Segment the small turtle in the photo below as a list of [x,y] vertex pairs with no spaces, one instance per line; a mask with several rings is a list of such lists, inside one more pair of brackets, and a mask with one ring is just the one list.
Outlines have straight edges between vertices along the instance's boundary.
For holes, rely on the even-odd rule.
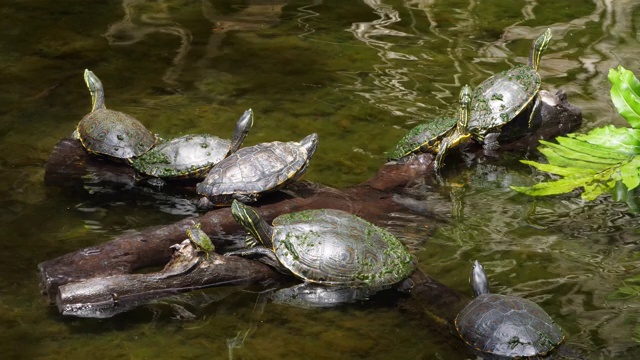
[[253,114],[250,108],[238,120],[233,136],[231,140],[224,139],[211,135],[185,135],[160,144],[147,152],[131,161],[131,165],[139,172],[143,174],[166,179],[173,179],[188,178],[193,179],[204,178],[210,169],[224,158],[237,151],[246,137],[253,124]]
[[388,232],[356,216],[340,210],[326,209],[309,210],[281,215],[275,218],[272,227],[251,207],[234,200],[231,207],[232,216],[256,239],[263,245],[224,254],[245,256],[258,255],[261,260],[284,273],[293,275],[307,282],[337,286],[358,286],[370,288],[382,288],[398,283],[410,275],[415,269],[415,259],[398,239]]
[[529,55],[528,64],[515,66],[509,70],[497,74],[489,78],[476,87],[473,94],[468,129],[474,139],[482,144],[486,150],[497,150],[499,146],[498,140],[513,140],[536,130],[541,121],[539,110],[541,102],[538,95],[541,84],[541,78],[538,72],[541,56],[547,48],[552,36],[549,28],[544,33],[533,41]]
[[277,142],[263,143],[241,149],[224,159],[211,169],[204,181],[196,185],[197,193],[205,196],[198,206],[205,207],[228,205],[234,198],[246,202],[255,201],[262,193],[279,189],[287,184],[300,178],[306,170],[310,160],[317,147],[319,137],[315,134],[311,134],[299,142]]
[[84,70],[84,79],[91,94],[93,106],[91,112],[83,117],[78,124],[73,137],[79,139],[85,149],[94,154],[103,155],[116,159],[121,159],[126,162],[149,151],[157,143],[157,137],[142,125],[138,120],[131,116],[114,110],[107,109],[105,105],[103,85],[97,76],[88,70]]
[[437,172],[444,166],[443,159],[448,149],[456,146],[470,138],[471,134],[467,130],[469,114],[472,92],[470,86],[466,85],[460,90],[458,118],[453,118],[439,117],[417,126],[411,130],[399,141],[394,150],[387,155],[390,160],[395,160],[420,152],[430,152],[436,155],[434,166]]
[[470,283],[476,298],[463,309],[456,317],[455,326],[460,337],[469,345],[478,351],[500,356],[517,357],[544,355],[560,344],[564,338],[563,332],[560,328],[542,308],[533,302],[520,297],[494,294],[489,293],[489,283],[483,268],[479,262],[475,261],[470,278]]
[[186,233],[192,245],[193,245],[197,252],[201,252],[206,254],[207,260],[212,252],[216,249],[215,248],[211,240],[203,230],[201,230],[201,225],[202,224],[198,223],[186,229]]

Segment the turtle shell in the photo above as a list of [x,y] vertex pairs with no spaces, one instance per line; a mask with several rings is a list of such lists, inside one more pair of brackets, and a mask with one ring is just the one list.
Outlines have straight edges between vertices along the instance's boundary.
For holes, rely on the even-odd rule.
[[299,142],[277,142],[262,143],[240,149],[221,161],[211,169],[204,181],[196,185],[197,194],[206,196],[213,204],[229,204],[234,197],[239,197],[244,201],[254,201],[261,193],[275,190],[298,178],[304,174],[311,156]]
[[105,155],[121,159],[128,159],[142,155],[152,148],[156,142],[156,136],[152,133],[141,123],[132,116],[117,111],[101,108],[103,109],[97,109],[86,115],[79,123],[77,127],[78,136],[82,144],[88,151],[101,155]]
[[230,140],[220,138],[212,135],[203,134],[201,135],[185,135],[160,144],[132,161],[132,166],[141,173],[152,176],[163,178],[204,178],[209,170],[227,156],[231,144]]
[[528,65],[519,65],[509,70],[499,73],[489,78],[483,82],[474,90],[472,100],[468,129],[472,136],[478,140],[483,140],[485,134],[492,132],[499,132],[502,127],[520,114],[530,104],[537,94],[541,85],[540,75]]
[[455,323],[456,329],[463,340],[469,345],[479,351],[501,356],[520,357],[528,356],[543,355],[547,353],[563,341],[564,337],[562,330],[541,307],[531,301],[515,296],[492,294],[481,294],[470,303],[458,314]]
[[281,264],[298,277],[311,282],[327,285],[339,285],[381,287],[397,283],[410,275],[415,269],[414,258],[400,241],[387,231],[351,214],[342,211],[329,209],[309,210],[278,216],[273,222],[273,250]]
[[396,160],[418,151],[425,152],[437,153],[438,148],[441,141],[451,129],[456,126],[459,118],[439,117],[428,122],[418,125],[409,131],[398,143],[393,150],[386,154],[388,159],[392,160]]

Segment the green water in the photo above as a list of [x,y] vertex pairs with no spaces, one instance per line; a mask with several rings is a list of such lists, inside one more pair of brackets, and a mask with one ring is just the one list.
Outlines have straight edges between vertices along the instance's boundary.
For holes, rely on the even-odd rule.
[[[61,317],[40,293],[37,263],[109,239],[125,232],[182,219],[168,205],[130,194],[118,197],[84,190],[72,191],[43,186],[43,166],[56,141],[70,134],[91,105],[81,74],[88,67],[104,81],[108,107],[130,113],[164,138],[203,131],[229,137],[237,119],[247,107],[255,110],[255,124],[245,144],[277,140],[298,140],[315,131],[321,143],[305,178],[340,188],[369,179],[384,161],[383,154],[410,128],[425,118],[454,113],[458,90],[465,82],[475,86],[491,74],[525,62],[531,40],[550,26],[554,36],[540,66],[544,90],[566,89],[570,101],[584,111],[583,131],[608,123],[624,125],[609,100],[608,70],[620,64],[640,75],[639,42],[640,7],[632,1],[417,1],[239,1],[128,0],[90,3],[33,0],[14,2],[0,10],[0,182],[1,196],[0,357],[4,359],[191,359],[195,358],[458,359],[470,356],[450,335],[434,333],[392,306],[363,304],[328,310],[305,310],[269,303],[264,305],[253,289],[221,289],[195,294],[196,321],[178,321],[168,306],[145,307],[102,321]],[[469,293],[467,278],[472,259],[483,261],[495,292],[516,294],[538,302],[564,328],[568,342],[595,359],[633,359],[640,355],[640,299],[612,300],[608,297],[629,277],[640,274],[638,219],[626,206],[606,198],[587,204],[574,195],[533,200],[510,191],[509,184],[531,184],[531,169],[512,163],[506,168],[482,163],[460,174],[471,181],[462,193],[416,186],[407,192],[450,222],[435,222],[410,212],[393,214],[382,224],[404,241],[420,260],[419,267],[454,289]]]

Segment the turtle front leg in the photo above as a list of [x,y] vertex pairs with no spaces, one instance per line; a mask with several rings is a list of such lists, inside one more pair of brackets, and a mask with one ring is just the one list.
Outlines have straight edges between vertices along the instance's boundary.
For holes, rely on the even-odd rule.
[[291,275],[291,272],[287,268],[283,266],[277,258],[274,252],[264,247],[260,246],[257,246],[249,249],[245,249],[237,250],[225,253],[224,256],[256,257],[258,261],[259,261],[274,268],[278,271],[284,274]]
[[535,99],[528,121],[528,127],[530,134],[538,130],[542,123],[542,113],[541,109],[542,109],[541,105],[542,103],[540,95],[538,94]]
[[443,139],[437,154],[434,161],[434,173],[438,182],[442,185],[444,183],[441,175],[441,170],[444,165],[444,157],[452,142],[447,138]]

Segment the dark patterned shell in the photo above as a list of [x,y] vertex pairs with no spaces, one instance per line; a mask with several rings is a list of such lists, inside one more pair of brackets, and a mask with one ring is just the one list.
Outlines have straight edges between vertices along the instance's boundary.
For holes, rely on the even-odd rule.
[[308,281],[328,285],[339,285],[381,287],[397,283],[410,275],[415,269],[414,258],[399,240],[387,231],[351,214],[338,210],[323,209],[298,212],[279,216],[273,221],[274,231],[273,239],[274,251],[280,262],[297,276]]
[[126,114],[116,111],[105,109],[97,109],[84,117],[78,124],[77,129],[79,138],[85,148],[90,152],[122,159],[129,159],[143,154],[153,147],[156,141],[156,136],[147,129],[136,119]]
[[243,148],[232,154],[217,164],[209,173],[203,182],[196,184],[198,194],[207,196],[213,203],[226,203],[231,201],[231,195],[256,195],[263,192],[275,190],[296,179],[302,175],[306,169],[309,159],[307,152],[298,142],[269,142]]
[[501,128],[524,110],[532,101],[540,89],[541,81],[540,75],[533,69],[527,65],[519,65],[509,70],[499,73],[487,79],[476,88],[473,93],[471,109],[468,129],[473,135],[482,137],[487,133]]
[[440,142],[449,130],[456,126],[458,118],[439,117],[415,127],[411,130],[401,139],[393,150],[387,153],[387,158],[395,160],[399,159],[408,155],[419,151],[436,153]]
[[138,171],[147,175],[163,178],[204,178],[209,170],[216,164],[226,157],[230,149],[231,141],[211,135],[202,134],[204,135],[187,135],[173,139],[158,145],[143,155],[133,160],[131,165]]
[[465,307],[458,315],[454,324],[459,334],[466,343],[479,351],[502,356],[518,357],[540,355],[546,354],[563,341],[564,337],[562,330],[540,306],[528,300],[514,296],[491,294],[482,294]]

